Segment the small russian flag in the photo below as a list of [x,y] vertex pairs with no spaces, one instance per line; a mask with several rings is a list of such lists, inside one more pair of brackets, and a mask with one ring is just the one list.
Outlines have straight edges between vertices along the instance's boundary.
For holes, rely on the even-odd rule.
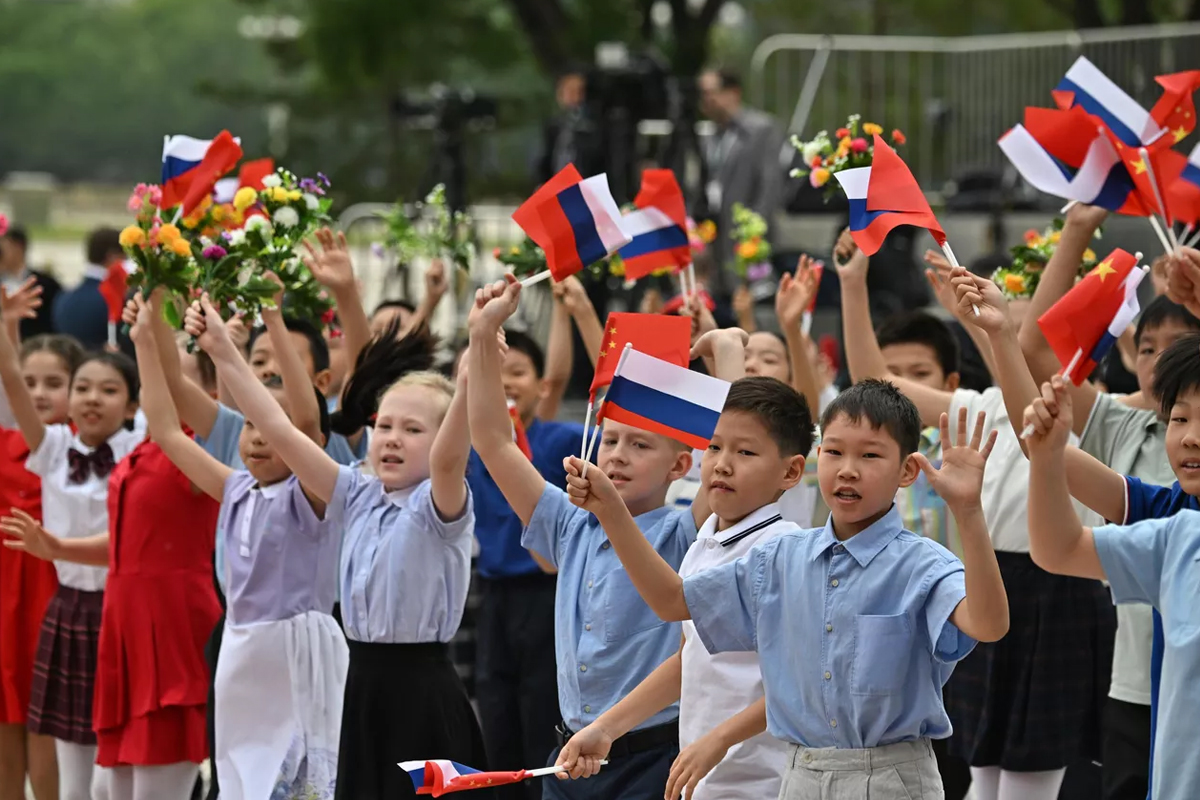
[[573,165],[568,165],[524,203],[511,217],[545,252],[550,275],[558,282],[617,251],[632,240],[621,228],[621,215],[609,188],[605,173],[582,179]]
[[874,161],[872,166],[844,170],[834,173],[848,198],[850,227],[851,234],[861,250],[869,256],[878,252],[891,230],[902,225],[911,225],[928,229],[940,246],[946,244],[946,237],[914,177],[902,160],[877,134],[874,138]]
[[428,795],[439,798],[444,794],[518,783],[530,777],[535,777],[530,771],[522,770],[511,772],[483,772],[449,760],[403,761],[398,765],[409,774],[418,795]]
[[[226,131],[222,131],[214,140],[202,140],[183,135],[164,137],[161,184],[162,192],[161,208],[169,208],[182,203],[187,199],[193,182],[198,178],[214,183],[234,166],[241,157],[240,139],[233,137]],[[204,194],[211,190],[211,183]],[[209,174],[200,175],[201,171]],[[205,165],[206,160],[211,168]]]
[[729,383],[647,355],[627,347],[614,374],[598,418],[613,420],[676,440],[695,449],[705,449],[711,440],[730,387]]
[[687,233],[686,207],[682,192],[673,172],[668,169],[648,169],[643,172],[642,186],[634,202],[638,209],[621,218],[621,227],[632,240],[619,251],[625,265],[626,280],[635,280],[665,266],[680,269],[691,263],[692,256]]
[[1053,92],[1061,107],[1079,106],[1103,123],[1121,142],[1132,147],[1139,147],[1157,140],[1165,131],[1154,119],[1150,113],[1085,57],[1080,55]]

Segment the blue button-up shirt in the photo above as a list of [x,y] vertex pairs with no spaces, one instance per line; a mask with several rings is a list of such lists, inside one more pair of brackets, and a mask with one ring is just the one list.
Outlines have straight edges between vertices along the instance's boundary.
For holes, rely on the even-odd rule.
[[1166,519],[1152,519],[1126,526],[1108,525],[1093,529],[1096,550],[1117,603],[1150,603],[1161,615],[1165,646],[1163,656],[1155,747],[1152,766],[1154,800],[1181,800],[1194,798],[1200,782],[1200,760],[1195,758],[1196,743],[1200,736],[1200,662],[1200,555],[1200,512],[1185,509]]
[[[572,505],[565,491],[548,484],[521,539],[524,546],[551,562],[558,570],[555,614],[557,667],[560,710],[566,726],[576,731],[590,723],[639,685],[653,670],[680,649],[681,624],[662,622],[639,596],[595,516]],[[692,511],[664,507],[638,516],[635,521],[652,546],[677,571],[697,533]],[[662,724],[678,718],[678,707],[674,704],[645,721],[639,728]]]
[[739,560],[684,579],[685,598],[699,636],[710,652],[758,650],[767,700],[768,731],[777,738],[808,747],[869,748],[922,738],[945,738],[952,732],[940,692],[957,661],[966,656],[976,643],[951,624],[949,617],[966,594],[963,564],[941,545],[903,529],[895,506],[883,518],[851,538],[839,542],[830,522],[823,528],[786,533],[759,545]]
[[[466,475],[474,498],[476,517],[476,535],[479,545],[477,568],[481,576],[491,579],[540,574],[541,569],[521,543],[522,524],[476,452],[472,449]],[[565,457],[580,454],[583,426],[576,423],[535,420],[526,430],[534,467],[550,485],[566,489],[566,474],[562,464]]]

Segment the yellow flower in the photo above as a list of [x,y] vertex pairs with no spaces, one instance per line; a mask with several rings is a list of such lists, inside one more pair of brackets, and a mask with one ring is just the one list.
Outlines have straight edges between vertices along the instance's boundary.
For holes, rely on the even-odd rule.
[[831,173],[828,169],[822,168],[815,168],[810,174],[810,184],[815,188],[819,188],[825,185],[831,177]]
[[297,201],[301,199],[303,195],[299,190],[290,190],[286,192],[288,202]]
[[625,274],[625,270],[623,260],[619,259],[614,259],[610,261],[610,274],[619,277],[623,277]]
[[258,194],[256,190],[250,187],[243,187],[238,189],[234,196],[233,203],[235,209],[242,213],[256,203],[258,198]]
[[181,238],[176,238],[169,243],[168,248],[177,255],[183,257],[191,256],[191,248],[189,243],[185,240]]
[[1096,255],[1094,251],[1090,248],[1084,251],[1083,258],[1086,261],[1096,261]]
[[174,241],[179,239],[181,235],[180,230],[173,224],[168,223],[161,226],[158,231],[157,236],[157,243],[168,245]]
[[1025,292],[1025,280],[1023,276],[1018,274],[1011,273],[1005,276],[1005,289],[1014,294],[1020,294]]
[[881,126],[875,123],[868,122],[863,124],[862,129],[865,134],[869,136],[880,135],[882,134],[883,130]]
[[288,202],[289,198],[289,191],[281,187],[274,187],[268,190],[268,195],[271,200],[282,203]]
[[753,259],[757,256],[759,249],[757,240],[750,240],[739,244],[737,248],[737,253],[738,257],[747,260]]
[[202,216],[197,212],[194,213],[183,218],[182,222],[185,227],[190,230],[194,230],[199,224]]
[[706,220],[699,225],[698,230],[698,234],[701,240],[707,244],[714,242],[717,235],[717,228],[715,223],[710,220]]
[[510,251],[511,255],[515,256],[520,254],[520,247],[518,246],[513,246]]
[[839,148],[846,148],[847,150],[851,147],[852,140],[850,136],[846,136],[839,140]]
[[1048,238],[1048,241],[1053,244],[1057,244],[1061,238],[1061,231],[1055,229]]
[[121,246],[125,248],[130,248],[144,245],[146,241],[146,234],[141,228],[135,225],[130,225],[121,231],[119,239]]

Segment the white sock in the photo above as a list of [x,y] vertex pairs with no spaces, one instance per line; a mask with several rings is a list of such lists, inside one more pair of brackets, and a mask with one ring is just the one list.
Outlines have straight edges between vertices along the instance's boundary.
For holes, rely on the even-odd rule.
[[133,793],[133,767],[127,766],[117,766],[106,771],[109,785],[107,800],[131,800]]
[[96,753],[96,746],[75,744],[61,740],[55,740],[59,777],[59,800],[92,800],[92,783]]
[[998,800],[1001,775],[1000,767],[969,767],[972,778],[971,793],[972,800]]
[[133,767],[133,795],[125,800],[190,800],[200,766],[190,762],[180,762],[166,765]]
[[1066,769],[1062,769],[1036,772],[1024,772],[1002,771],[1001,776],[998,800],[1057,800]]

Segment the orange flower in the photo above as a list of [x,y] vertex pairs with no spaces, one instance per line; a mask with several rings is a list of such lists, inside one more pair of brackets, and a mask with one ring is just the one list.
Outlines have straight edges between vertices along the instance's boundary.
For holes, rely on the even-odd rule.
[[882,134],[883,130],[881,126],[875,123],[868,122],[861,127],[865,135],[872,136]]
[[156,243],[167,245],[180,238],[181,234],[178,228],[173,224],[167,223],[158,228],[156,239]]
[[757,255],[759,250],[759,243],[757,239],[739,243],[737,250],[737,254],[739,258],[746,260],[754,259]]
[[698,230],[698,234],[701,240],[710,245],[715,239],[717,235],[717,228],[714,222],[710,220],[706,220],[699,225]]
[[836,138],[840,139],[845,138],[850,136],[850,132],[848,128],[839,128],[835,133]]
[[902,146],[906,144],[907,139],[903,132],[898,129],[894,129],[891,134],[891,138],[893,143],[898,146]]
[[815,188],[819,188],[825,185],[831,177],[831,173],[828,169],[822,168],[814,169],[810,174],[810,185]]
[[1025,292],[1025,281],[1024,277],[1018,274],[1011,273],[1005,276],[1005,288],[1009,291],[1015,294],[1019,294]]
[[1038,231],[1031,229],[1024,234],[1024,240],[1027,245],[1033,246],[1040,242],[1041,237]]
[[189,243],[185,240],[181,238],[176,238],[170,242],[168,246],[170,250],[180,257],[186,257],[191,255],[191,248]]

